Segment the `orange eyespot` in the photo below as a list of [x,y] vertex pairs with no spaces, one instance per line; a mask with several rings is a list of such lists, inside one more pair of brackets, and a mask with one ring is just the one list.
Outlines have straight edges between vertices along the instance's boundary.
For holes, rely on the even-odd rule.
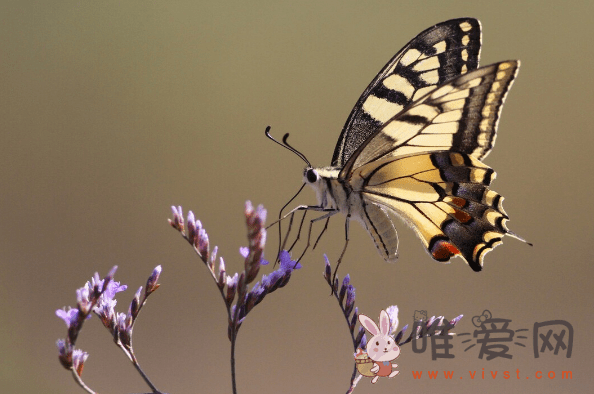
[[459,249],[451,243],[447,241],[439,240],[432,249],[432,255],[435,260],[442,261],[448,261],[451,257],[460,253]]

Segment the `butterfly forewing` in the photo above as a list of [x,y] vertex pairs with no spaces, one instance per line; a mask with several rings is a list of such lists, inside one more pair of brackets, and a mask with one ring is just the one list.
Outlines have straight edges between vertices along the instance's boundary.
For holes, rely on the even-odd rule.
[[344,126],[333,155],[332,165],[342,167],[349,159],[357,148],[398,113],[427,92],[455,77],[477,68],[479,60],[481,41],[481,29],[479,20],[471,18],[460,18],[438,24],[421,33],[411,41],[391,59],[369,85],[357,102]]
[[[391,120],[378,132],[362,145],[340,173],[339,178],[355,186],[354,191],[361,193],[364,204],[375,204],[402,217],[418,234],[428,252],[438,261],[448,261],[452,256],[461,255],[475,272],[481,270],[485,254],[501,243],[501,237],[509,232],[505,224],[508,219],[501,205],[503,198],[488,188],[496,173],[480,161],[493,146],[498,119],[505,96],[517,72],[518,62],[508,61],[481,68],[458,77],[434,89]],[[381,244],[390,241],[381,239],[385,230],[376,224],[377,234],[373,235],[379,250]]]
[[468,154],[479,159],[484,158],[493,147],[500,113],[506,95],[517,73],[519,61],[507,61],[480,68],[460,76],[443,85],[434,88],[423,97],[387,122],[382,128],[364,142],[341,171],[339,178],[347,178],[352,170],[368,163],[388,157],[435,151],[453,151]]

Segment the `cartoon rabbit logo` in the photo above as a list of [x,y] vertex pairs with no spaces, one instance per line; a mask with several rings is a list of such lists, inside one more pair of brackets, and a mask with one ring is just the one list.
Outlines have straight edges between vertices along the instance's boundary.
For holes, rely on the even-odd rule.
[[[372,319],[365,315],[359,315],[359,320],[362,326],[374,336],[367,342],[367,354],[361,349],[357,349],[355,356],[358,371],[362,376],[372,377],[371,383],[376,383],[380,377],[394,378],[399,372],[394,369],[399,365],[390,363],[400,355],[400,348],[396,343],[394,337],[390,335],[390,320],[387,312],[383,309],[380,314],[380,321],[379,328]],[[396,320],[393,325],[394,329],[398,324]]]

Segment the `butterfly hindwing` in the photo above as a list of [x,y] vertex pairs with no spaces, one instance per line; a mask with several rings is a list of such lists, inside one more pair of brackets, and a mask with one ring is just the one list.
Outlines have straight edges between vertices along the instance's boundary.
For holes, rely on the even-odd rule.
[[434,87],[442,84],[455,77],[477,68],[479,60],[481,43],[481,26],[478,20],[471,18],[460,18],[438,24],[424,31],[412,40],[389,61],[362,94],[344,126],[335,149],[332,160],[332,166],[343,166],[364,141],[402,110]]
[[[361,181],[360,189],[365,205],[376,205],[384,211],[393,212],[405,220],[416,232],[431,256],[436,260],[444,262],[456,255],[462,256],[473,270],[478,271],[482,269],[484,255],[501,243],[502,236],[510,232],[505,225],[508,217],[503,210],[501,203],[503,199],[500,195],[488,188],[495,175],[492,169],[474,158],[466,154],[443,151],[442,152],[422,153],[399,157],[390,157],[370,163],[356,170],[354,176]],[[373,227],[375,234],[370,231],[379,249],[382,244],[390,244],[391,232],[385,230],[381,223],[376,223]]]
[[379,130],[361,145],[341,171],[339,178],[348,178],[350,171],[363,165],[386,157],[407,155],[416,153],[446,150],[468,154],[478,159],[483,159],[493,147],[500,113],[506,95],[517,73],[520,61],[506,61],[483,67],[460,76],[443,85],[434,88],[427,94],[390,120]]

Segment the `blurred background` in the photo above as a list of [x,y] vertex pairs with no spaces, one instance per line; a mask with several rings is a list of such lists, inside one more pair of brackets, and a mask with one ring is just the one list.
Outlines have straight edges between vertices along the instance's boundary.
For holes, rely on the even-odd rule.
[[[338,275],[350,274],[360,312],[377,319],[381,309],[396,303],[400,309],[400,326],[412,323],[415,309],[450,318],[465,314],[456,331],[473,333],[472,318],[487,309],[497,318],[511,319],[510,330],[527,329],[521,346],[509,343],[512,359],[480,360],[478,345],[467,351],[459,336],[452,341],[455,358],[432,361],[430,348],[417,354],[406,344],[398,360],[400,376],[373,385],[362,379],[355,393],[429,392],[464,393],[536,392],[541,393],[579,392],[594,386],[592,375],[592,234],[592,106],[594,102],[591,6],[587,1],[542,2],[442,1],[167,1],[4,1],[0,15],[0,265],[0,387],[6,393],[77,393],[82,392],[58,362],[55,341],[66,336],[65,324],[55,316],[55,309],[75,304],[75,291],[97,271],[103,276],[114,264],[119,266],[116,279],[131,286],[118,296],[120,311],[125,311],[135,291],[159,263],[163,268],[160,290],[152,296],[136,324],[134,343],[141,365],[161,390],[171,393],[231,393],[226,311],[214,283],[187,243],[167,223],[171,204],[196,212],[232,273],[243,268],[238,248],[247,244],[243,208],[246,199],[269,209],[269,222],[300,186],[303,161],[263,137],[268,124],[276,137],[291,133],[290,142],[318,166],[328,165],[341,128],[360,94],[386,62],[417,33],[443,20],[465,16],[480,18],[483,28],[482,65],[506,59],[522,59],[521,70],[505,105],[495,149],[485,161],[499,173],[492,188],[503,195],[511,229],[534,244],[533,248],[506,236],[504,244],[488,255],[483,272],[475,273],[458,258],[446,266],[431,260],[412,231],[399,222],[400,260],[391,266],[380,259],[370,238],[357,223],[351,227],[351,242]],[[286,288],[270,295],[249,314],[240,331],[237,346],[237,380],[240,393],[304,392],[345,393],[353,367],[351,340],[343,317],[322,276],[324,252],[335,262],[344,243],[344,218],[335,217],[317,249],[308,254]],[[149,391],[96,317],[87,322],[77,345],[90,353],[83,376],[88,385],[100,393],[143,393]],[[572,358],[548,352],[535,359],[532,344],[533,324],[562,319],[574,327]],[[428,370],[454,371],[454,380],[426,378]],[[267,257],[272,257],[278,243],[276,230],[269,232]],[[307,189],[295,203],[314,203],[316,197]],[[562,370],[573,371],[573,380],[561,379]],[[412,379],[413,370],[426,371],[421,379]],[[478,371],[474,380],[467,371]]]

